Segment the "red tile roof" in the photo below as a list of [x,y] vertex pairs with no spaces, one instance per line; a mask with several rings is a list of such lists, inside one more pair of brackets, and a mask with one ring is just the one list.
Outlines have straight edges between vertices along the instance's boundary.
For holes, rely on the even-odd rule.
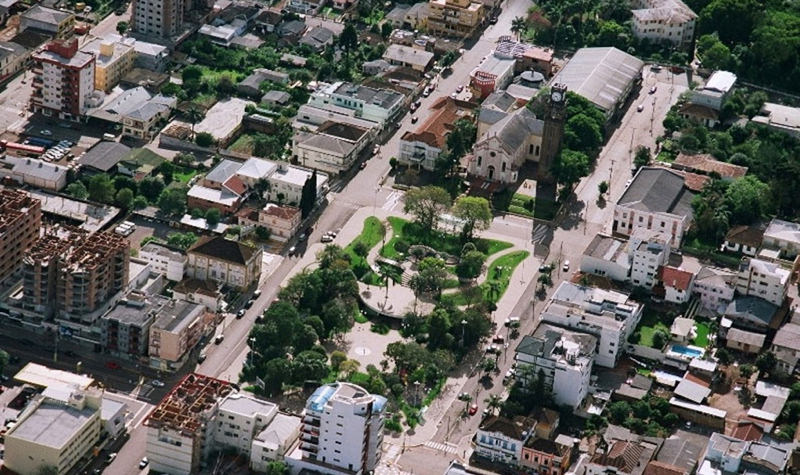
[[410,141],[418,141],[423,142],[433,147],[443,149],[446,142],[446,137],[453,128],[453,124],[459,119],[464,118],[471,120],[472,112],[477,106],[471,102],[456,100],[446,96],[439,99],[429,108],[433,111],[427,120],[414,131],[406,132],[402,137],[403,140]]
[[760,441],[764,432],[760,426],[753,422],[740,420],[732,432],[730,436],[746,441]]
[[739,178],[743,176],[747,173],[749,168],[720,161],[715,159],[709,154],[689,154],[679,153],[673,164],[673,168],[678,167],[682,169],[710,174],[711,173],[716,173],[725,178]]
[[223,186],[224,186],[231,191],[236,194],[240,196],[244,194],[247,189],[246,185],[244,184],[238,176],[234,175],[224,182]]
[[294,218],[300,213],[300,209],[295,207],[287,206],[280,206],[275,205],[271,206],[267,206],[264,210],[264,213],[269,216],[273,216],[281,219],[290,220]]
[[661,280],[665,287],[671,287],[683,291],[687,291],[694,275],[693,273],[680,269],[669,266],[663,266],[661,270]]
[[687,471],[677,466],[663,462],[657,461],[650,461],[645,468],[643,475],[685,475]]

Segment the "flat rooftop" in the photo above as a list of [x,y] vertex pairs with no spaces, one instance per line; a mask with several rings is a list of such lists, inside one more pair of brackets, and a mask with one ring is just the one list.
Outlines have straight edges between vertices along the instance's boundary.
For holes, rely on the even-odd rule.
[[202,312],[204,306],[183,300],[171,300],[170,302],[160,307],[152,327],[175,333],[191,323],[193,317]]
[[25,365],[13,378],[17,381],[44,388],[55,385],[60,386],[67,385],[81,389],[85,389],[94,384],[95,380],[90,377],[69,372],[50,368],[36,363],[31,362]]
[[82,410],[59,404],[43,403],[35,409],[33,413],[17,425],[7,436],[27,441],[31,443],[47,447],[60,448],[64,447],[81,428],[89,422],[91,418],[97,414],[96,410],[87,408]]
[[44,213],[53,215],[70,220],[74,224],[80,228],[93,233],[98,231],[104,227],[120,213],[121,209],[107,205],[99,205],[51,194],[36,190],[30,190],[29,192],[32,197],[41,200],[41,208]]
[[218,102],[208,110],[204,119],[195,126],[195,133],[205,132],[211,134],[215,139],[219,140],[228,138],[240,125],[245,114],[245,108],[249,105],[255,103],[237,98],[229,98]]
[[229,395],[220,403],[219,408],[221,410],[246,416],[253,416],[256,414],[268,414],[278,410],[277,405],[269,401],[257,399],[241,393],[235,393]]

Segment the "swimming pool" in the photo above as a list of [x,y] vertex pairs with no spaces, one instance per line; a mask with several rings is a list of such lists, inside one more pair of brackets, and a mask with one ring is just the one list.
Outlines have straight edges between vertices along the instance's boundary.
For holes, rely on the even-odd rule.
[[691,358],[699,358],[703,356],[704,352],[701,348],[691,347],[677,344],[673,344],[670,350],[683,356]]

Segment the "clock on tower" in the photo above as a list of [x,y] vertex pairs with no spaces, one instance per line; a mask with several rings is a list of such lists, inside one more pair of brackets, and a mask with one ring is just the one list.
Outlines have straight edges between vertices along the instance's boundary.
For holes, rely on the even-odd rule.
[[564,123],[566,112],[566,93],[567,87],[562,84],[554,84],[551,89],[550,96],[547,105],[547,109],[543,127],[541,151],[538,167],[538,180],[547,183],[553,183],[552,168],[553,161],[560,149],[564,128]]

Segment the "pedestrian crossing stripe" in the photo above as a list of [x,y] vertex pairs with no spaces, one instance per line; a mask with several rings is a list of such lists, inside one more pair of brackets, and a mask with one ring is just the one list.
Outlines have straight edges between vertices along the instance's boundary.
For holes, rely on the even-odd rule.
[[454,454],[458,453],[458,448],[451,445],[453,444],[436,442],[432,441],[428,441],[424,445],[435,450],[439,450],[448,453]]

